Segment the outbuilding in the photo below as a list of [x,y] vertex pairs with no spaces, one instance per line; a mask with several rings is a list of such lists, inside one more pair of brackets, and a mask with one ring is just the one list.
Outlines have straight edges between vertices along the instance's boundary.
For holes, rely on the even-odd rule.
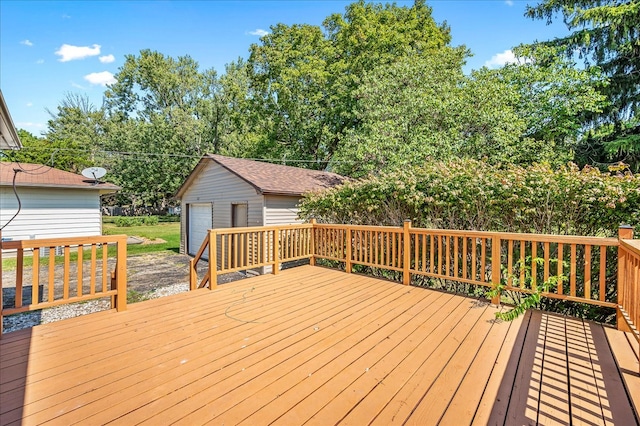
[[112,184],[90,180],[81,175],[64,171],[40,164],[32,164],[12,162],[0,162],[0,226],[3,240],[36,239],[102,235],[100,195],[115,192],[121,188]]
[[177,192],[177,196],[181,201],[181,252],[195,255],[205,238],[208,229],[219,228],[274,225],[300,223],[298,216],[298,205],[304,193],[325,189],[342,183],[346,179],[335,173],[313,170],[217,155],[204,155]]

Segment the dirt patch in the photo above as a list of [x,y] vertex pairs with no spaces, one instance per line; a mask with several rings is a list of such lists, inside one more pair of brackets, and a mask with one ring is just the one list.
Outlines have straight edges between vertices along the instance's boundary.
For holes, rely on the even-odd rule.
[[[179,254],[154,253],[127,257],[127,290],[139,293],[146,293],[166,286],[189,283],[189,266],[190,256]],[[8,307],[14,305],[15,296],[16,270],[3,273],[2,279],[3,285],[3,306]],[[23,304],[31,304],[31,296],[32,270],[28,266],[23,273]],[[61,283],[63,282],[65,273],[63,265],[56,265],[54,294],[56,299],[62,296],[63,289]],[[72,262],[68,273],[71,297],[75,295],[77,290],[77,263]],[[47,299],[47,278],[48,274],[46,263],[40,270],[40,288],[39,292],[42,301]],[[89,270],[90,262],[83,262],[83,293],[87,294],[90,290]],[[237,273],[218,276],[218,283],[230,282],[245,278],[245,274]],[[202,259],[198,264],[198,276],[203,277],[209,265]],[[99,290],[101,287],[101,269],[99,268],[96,274]],[[113,270],[115,261],[110,259],[108,269]]]

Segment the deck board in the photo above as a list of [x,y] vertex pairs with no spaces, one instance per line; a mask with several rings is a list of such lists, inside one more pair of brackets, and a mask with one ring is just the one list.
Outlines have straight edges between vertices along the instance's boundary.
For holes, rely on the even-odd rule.
[[569,424],[637,424],[616,359],[611,354],[609,331],[594,323],[533,311],[511,323],[493,320],[498,308],[474,299],[318,267],[306,266],[218,286],[130,305],[126,312],[101,312],[6,334],[0,341],[0,425],[71,424],[286,424],[422,424]]

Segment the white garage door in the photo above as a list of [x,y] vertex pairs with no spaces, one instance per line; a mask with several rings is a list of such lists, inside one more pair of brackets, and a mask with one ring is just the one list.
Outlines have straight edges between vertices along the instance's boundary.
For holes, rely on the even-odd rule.
[[[188,254],[195,255],[206,237],[208,229],[212,228],[212,205],[209,203],[199,203],[197,204],[190,204],[188,209],[189,211],[189,219],[188,248]],[[207,259],[208,250],[203,254],[203,258]]]

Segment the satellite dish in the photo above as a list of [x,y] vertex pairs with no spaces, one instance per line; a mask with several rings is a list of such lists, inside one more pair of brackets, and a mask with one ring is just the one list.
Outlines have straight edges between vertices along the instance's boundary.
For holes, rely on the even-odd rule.
[[90,168],[85,168],[81,173],[83,176],[94,181],[96,183],[98,183],[98,180],[106,174],[106,169],[99,167],[88,167]]

